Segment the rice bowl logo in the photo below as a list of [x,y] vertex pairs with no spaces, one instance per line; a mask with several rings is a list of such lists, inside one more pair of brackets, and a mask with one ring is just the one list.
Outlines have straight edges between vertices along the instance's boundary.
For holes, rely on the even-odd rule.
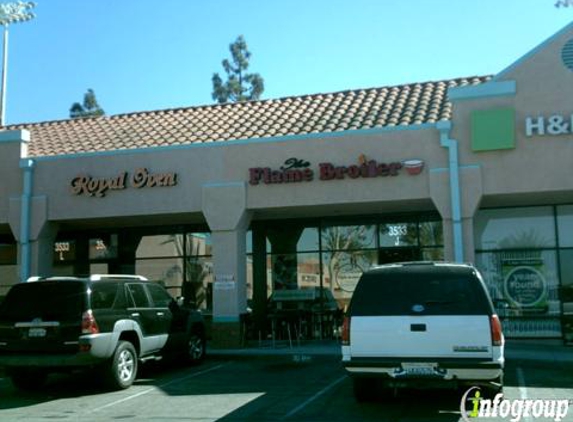
[[567,415],[570,403],[568,399],[554,400],[508,399],[504,399],[503,393],[497,393],[493,399],[486,399],[481,396],[481,391],[479,387],[471,387],[462,397],[460,404],[460,410],[462,418],[465,422],[483,418],[508,418],[512,422],[518,422],[525,418],[536,418],[551,419],[556,422],[561,421]]

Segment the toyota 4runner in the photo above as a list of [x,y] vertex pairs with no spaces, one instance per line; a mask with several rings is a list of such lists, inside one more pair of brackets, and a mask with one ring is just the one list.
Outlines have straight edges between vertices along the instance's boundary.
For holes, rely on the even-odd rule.
[[343,323],[342,348],[342,362],[348,374],[352,377],[355,396],[358,401],[371,399],[378,388],[394,392],[401,387],[421,387],[448,386],[460,388],[468,385],[482,387],[489,393],[502,391],[504,360],[504,339],[499,318],[496,314],[484,283],[477,269],[469,265],[431,262],[412,262],[386,265],[373,268],[362,275],[356,288]]
[[84,278],[72,277],[35,278],[31,281],[13,286],[0,306],[0,366],[4,368],[16,387],[23,389],[39,388],[43,384],[48,373],[78,369],[97,368],[97,372],[112,389],[127,389],[136,379],[139,361],[160,359],[166,355],[178,355],[186,362],[192,363],[201,361],[205,354],[205,330],[201,314],[197,311],[181,307],[159,283],[149,281],[139,276],[107,275]]

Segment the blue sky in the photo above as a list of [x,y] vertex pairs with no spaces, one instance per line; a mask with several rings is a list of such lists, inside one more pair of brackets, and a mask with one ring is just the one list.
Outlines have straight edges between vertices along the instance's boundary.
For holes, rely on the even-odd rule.
[[554,8],[555,0],[190,0],[38,0],[33,22],[11,25],[10,32],[6,124],[67,119],[72,102],[81,101],[88,87],[93,89],[107,115],[211,104],[211,77],[214,72],[222,73],[221,60],[229,56],[228,46],[240,34],[244,35],[252,55],[250,71],[260,73],[266,82],[263,99],[497,73],[568,24],[573,20],[573,8]]

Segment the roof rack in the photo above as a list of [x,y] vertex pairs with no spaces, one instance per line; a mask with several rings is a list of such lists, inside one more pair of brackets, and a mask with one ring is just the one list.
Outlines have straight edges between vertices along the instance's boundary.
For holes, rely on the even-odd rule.
[[89,276],[89,280],[92,281],[99,281],[109,279],[117,280],[120,279],[131,280],[148,281],[148,279],[142,276],[138,275],[115,274],[93,274]]
[[138,275],[114,274],[94,274],[87,276],[56,276],[52,277],[34,276],[28,278],[26,282],[34,282],[48,280],[62,280],[60,281],[71,280],[87,279],[90,281],[115,280],[129,280],[148,281],[148,279],[142,276]]

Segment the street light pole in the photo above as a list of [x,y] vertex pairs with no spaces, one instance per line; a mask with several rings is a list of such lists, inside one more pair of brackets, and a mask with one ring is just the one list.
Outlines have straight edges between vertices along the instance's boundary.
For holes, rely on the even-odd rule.
[[4,126],[5,122],[7,68],[8,46],[8,24],[29,21],[35,17],[34,13],[30,11],[32,9],[37,5],[33,2],[29,2],[17,1],[19,2],[12,3],[0,4],[0,25],[4,26],[3,37],[3,50],[2,73],[0,100],[0,126]]

